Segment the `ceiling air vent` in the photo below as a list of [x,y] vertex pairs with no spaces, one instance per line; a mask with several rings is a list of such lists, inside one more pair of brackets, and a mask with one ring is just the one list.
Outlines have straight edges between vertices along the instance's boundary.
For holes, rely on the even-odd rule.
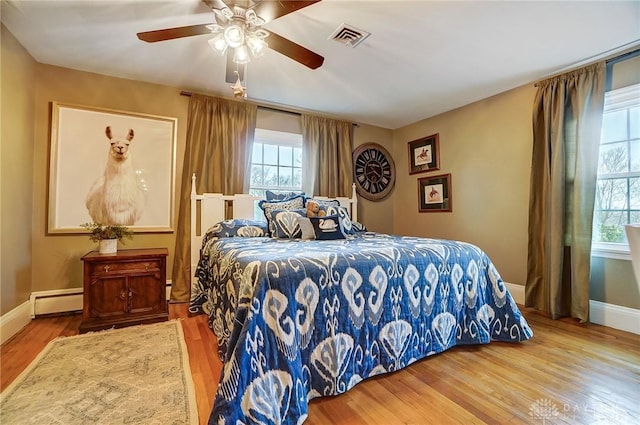
[[329,38],[346,45],[351,47],[355,47],[367,38],[370,34],[370,33],[356,28],[346,24],[341,24],[334,32]]

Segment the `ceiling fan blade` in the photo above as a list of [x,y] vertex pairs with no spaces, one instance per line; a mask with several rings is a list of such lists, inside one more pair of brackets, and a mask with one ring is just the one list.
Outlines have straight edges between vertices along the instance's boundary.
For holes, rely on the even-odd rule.
[[200,25],[195,25],[171,28],[137,33],[138,38],[143,41],[150,43],[198,35],[207,34],[212,34],[211,30],[207,28],[208,24],[198,24]]
[[[241,81],[244,81],[245,65],[247,64],[237,64],[232,61],[233,56],[233,52],[226,54],[226,83],[235,83],[239,77]],[[236,75],[235,72],[237,70],[239,75]]]
[[266,40],[270,48],[312,69],[316,69],[322,65],[324,61],[324,57],[321,56],[314,52],[275,33],[271,31]]
[[221,0],[202,0],[202,2],[206,4],[210,9],[214,9],[219,10],[229,7]]
[[255,4],[252,8],[258,16],[266,22],[269,22],[275,19],[293,12],[318,2],[322,0],[299,1],[295,0],[289,1],[272,1],[262,0]]

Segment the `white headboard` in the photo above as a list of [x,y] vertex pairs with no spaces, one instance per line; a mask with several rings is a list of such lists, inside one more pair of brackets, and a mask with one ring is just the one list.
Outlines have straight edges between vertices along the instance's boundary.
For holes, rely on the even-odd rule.
[[[192,176],[191,195],[191,223],[190,230],[191,278],[194,279],[195,270],[198,262],[203,238],[207,230],[215,224],[226,219],[237,218],[254,219],[255,205],[261,198],[246,194],[226,195],[218,193],[210,193],[196,194],[196,177],[195,172]],[[337,199],[342,207],[346,207],[353,222],[358,220],[358,209],[355,182],[352,186],[352,193],[350,198],[346,197],[329,198],[325,197],[313,197],[317,199]],[[232,208],[232,216],[228,217],[227,211]]]

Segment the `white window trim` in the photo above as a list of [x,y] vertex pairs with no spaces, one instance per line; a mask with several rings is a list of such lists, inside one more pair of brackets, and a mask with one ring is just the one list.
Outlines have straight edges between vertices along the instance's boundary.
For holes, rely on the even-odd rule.
[[[608,104],[604,112],[609,112],[621,109],[625,109],[631,106],[635,106],[640,95],[640,84],[633,85],[621,88],[605,93],[606,102]],[[591,255],[597,257],[611,259],[624,260],[631,261],[630,248],[628,244],[616,243],[594,242],[592,244]],[[599,175],[598,178],[617,177],[617,175]],[[630,176],[635,177],[636,172],[626,173],[625,177]]]
[[255,132],[254,141],[256,143],[285,146],[302,147],[302,136],[301,134],[276,131],[256,128]]
[[591,256],[610,259],[623,260],[631,261],[631,257],[630,250],[628,244],[618,244],[614,243],[594,242],[591,249]]

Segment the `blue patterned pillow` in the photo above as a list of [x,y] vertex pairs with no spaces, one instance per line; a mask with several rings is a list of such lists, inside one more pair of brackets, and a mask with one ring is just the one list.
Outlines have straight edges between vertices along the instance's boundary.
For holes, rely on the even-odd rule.
[[325,206],[340,206],[340,202],[337,199],[329,200],[318,199],[310,197],[306,197],[305,200],[305,207],[307,202],[313,202],[317,203],[320,207]]
[[356,221],[352,221],[351,224],[353,233],[360,232],[367,232],[367,229],[365,225]]
[[[352,224],[347,207],[343,207],[339,205],[320,205],[317,213],[321,211],[324,212],[324,216],[337,215],[346,234],[355,234]],[[314,200],[313,202],[318,202]]]
[[207,230],[203,243],[212,238],[247,237],[264,237],[268,236],[268,229],[266,221],[262,221],[247,219],[231,219],[216,223]]
[[314,228],[315,234],[317,240],[325,240],[346,239],[346,235],[339,219],[338,215],[330,215],[332,216],[318,217],[312,217],[310,220]]
[[304,195],[298,195],[294,197],[287,200],[281,201],[271,201],[261,200],[257,205],[263,210],[268,226],[269,232],[271,236],[275,236],[276,232],[275,226],[273,222],[272,215],[272,211],[279,210],[289,210],[300,209],[304,208]]
[[271,213],[275,228],[275,234],[271,234],[277,238],[288,239],[297,239],[302,238],[302,230],[298,218],[306,216],[306,209],[295,209],[293,210],[273,210]]
[[300,195],[304,196],[306,194],[303,192],[275,192],[270,190],[266,190],[265,194],[267,202],[268,201],[275,201],[288,200],[292,198]]

